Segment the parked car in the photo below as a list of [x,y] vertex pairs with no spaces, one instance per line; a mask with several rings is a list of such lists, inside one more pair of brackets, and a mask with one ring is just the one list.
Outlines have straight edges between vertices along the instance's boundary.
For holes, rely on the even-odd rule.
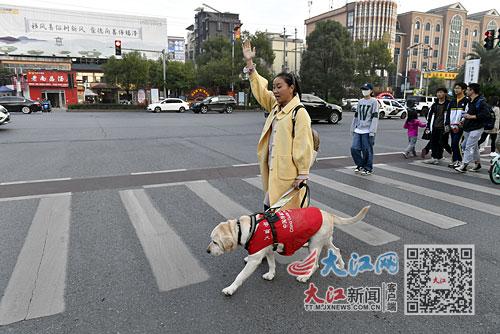
[[0,105],[0,125],[4,125],[9,123],[10,121],[10,114],[7,109]]
[[181,113],[189,109],[189,105],[184,101],[180,99],[176,98],[167,98],[157,103],[152,103],[147,106],[147,110],[153,112],[158,113],[162,111],[174,111],[181,112]]
[[379,106],[379,119],[397,117],[404,119],[406,118],[408,113],[406,107],[402,105],[394,99],[377,99]]
[[331,104],[314,95],[310,94],[302,94],[301,102],[302,102],[307,110],[312,121],[326,121],[331,124],[337,124],[342,118],[342,108],[335,104]]
[[[331,124],[337,124],[342,118],[342,108],[335,104],[331,104],[326,102],[320,98],[314,95],[310,94],[302,94],[301,102],[306,109],[312,121],[326,121]],[[266,110],[263,116],[267,117],[269,114]]]
[[411,100],[415,101],[415,108],[420,115],[421,116],[427,117],[427,115],[432,105],[437,99],[436,97],[430,96],[412,96],[407,98],[407,100]]
[[40,102],[34,101],[23,97],[17,96],[4,96],[0,98],[0,105],[1,105],[10,112],[15,112],[20,111],[25,114],[29,114],[33,112],[41,111],[42,109]]
[[236,101],[233,97],[226,95],[220,95],[218,96],[214,96],[208,97],[202,101],[194,103],[191,107],[194,113],[200,113],[204,114],[210,111],[217,111],[220,113],[232,113],[236,105]]

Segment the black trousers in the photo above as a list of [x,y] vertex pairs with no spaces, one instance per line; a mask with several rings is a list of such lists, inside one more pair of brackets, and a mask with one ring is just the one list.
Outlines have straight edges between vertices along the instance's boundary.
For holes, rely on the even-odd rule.
[[489,152],[495,152],[495,144],[497,136],[497,133],[491,134],[484,132],[483,132],[479,141],[478,140],[478,145],[480,145],[485,142],[488,135],[490,135],[491,147],[491,151]]
[[437,159],[442,159],[443,157],[443,140],[444,129],[440,128],[433,128],[432,130],[430,144],[431,142],[431,154],[432,158]]

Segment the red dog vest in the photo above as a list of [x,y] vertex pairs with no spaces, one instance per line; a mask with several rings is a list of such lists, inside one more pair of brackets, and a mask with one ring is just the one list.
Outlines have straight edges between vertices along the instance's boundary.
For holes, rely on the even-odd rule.
[[[284,244],[284,250],[279,254],[287,256],[292,255],[306,243],[320,228],[322,224],[322,216],[321,211],[317,208],[312,207],[303,209],[293,209],[282,211],[276,213],[280,220],[274,223],[277,239],[276,243],[280,243]],[[259,222],[253,235],[248,243],[247,250],[250,256],[268,246],[273,244],[273,238],[270,225],[265,219]]]

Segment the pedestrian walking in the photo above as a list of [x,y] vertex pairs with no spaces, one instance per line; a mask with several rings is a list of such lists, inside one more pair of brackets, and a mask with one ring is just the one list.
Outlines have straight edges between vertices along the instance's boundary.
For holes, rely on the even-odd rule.
[[[313,160],[313,138],[311,128],[311,120],[307,111],[301,104],[300,99],[301,93],[298,79],[291,73],[281,73],[275,76],[272,91],[268,91],[268,81],[257,73],[253,60],[255,53],[255,48],[252,49],[251,42],[247,40],[242,44],[243,54],[247,64],[244,70],[249,74],[252,93],[258,102],[269,114],[267,118],[258,143],[257,152],[264,191],[265,191],[264,207],[265,211],[273,204],[287,191],[292,187],[298,187],[309,178],[309,170]],[[306,189],[302,188],[299,195],[295,197],[282,209],[299,208]],[[291,118],[295,113],[295,119]]]
[[425,128],[427,124],[422,122],[418,119],[418,114],[416,110],[409,108],[408,112],[407,120],[406,120],[403,126],[404,129],[407,129],[408,141],[408,145],[403,154],[404,158],[408,158],[409,154],[412,153],[413,157],[416,157],[417,155],[415,148],[418,138],[418,127]]
[[468,103],[468,99],[465,97],[465,93],[467,86],[464,82],[454,84],[454,97],[451,101],[448,108],[448,112],[446,116],[445,126],[449,126],[450,130],[452,155],[451,161],[448,167],[453,168],[459,167],[462,162],[462,149],[461,144],[463,137],[463,130],[461,121],[464,116],[466,107]]
[[443,157],[445,132],[449,129],[445,129],[445,120],[449,102],[447,99],[447,92],[446,88],[438,88],[436,91],[437,101],[433,103],[429,112],[428,117],[426,131],[430,131],[431,135],[430,143],[431,145],[431,159],[423,161],[425,163],[438,165]]
[[[464,154],[463,163],[454,169],[458,172],[464,173],[467,171],[477,172],[481,169],[480,156],[478,142],[484,130],[485,120],[489,117],[488,110],[489,108],[484,97],[480,95],[480,85],[472,82],[468,87],[466,93],[469,99],[469,101],[466,107],[463,123],[464,139],[462,146]],[[475,160],[476,165],[468,169],[467,170],[468,165]]]
[[500,114],[499,101],[499,96],[495,96],[490,99],[489,103],[492,108],[495,115],[495,123],[493,129],[484,131],[478,143],[479,146],[486,141],[488,135],[490,139],[490,156],[495,156],[495,143],[497,138],[497,134],[499,131]]
[[375,141],[375,137],[377,130],[379,114],[379,108],[377,100],[372,97],[373,87],[371,83],[366,83],[361,88],[363,98],[359,100],[351,126],[351,131],[353,138],[351,149],[351,154],[356,166],[353,172],[363,175],[371,175],[373,172],[373,148]]

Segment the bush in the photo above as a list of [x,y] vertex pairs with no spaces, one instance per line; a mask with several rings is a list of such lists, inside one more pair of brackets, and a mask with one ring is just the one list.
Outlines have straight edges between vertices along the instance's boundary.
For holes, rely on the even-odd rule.
[[142,110],[146,109],[146,105],[137,105],[115,104],[106,104],[102,103],[100,104],[78,104],[68,105],[68,111],[75,110],[136,110],[140,109]]

